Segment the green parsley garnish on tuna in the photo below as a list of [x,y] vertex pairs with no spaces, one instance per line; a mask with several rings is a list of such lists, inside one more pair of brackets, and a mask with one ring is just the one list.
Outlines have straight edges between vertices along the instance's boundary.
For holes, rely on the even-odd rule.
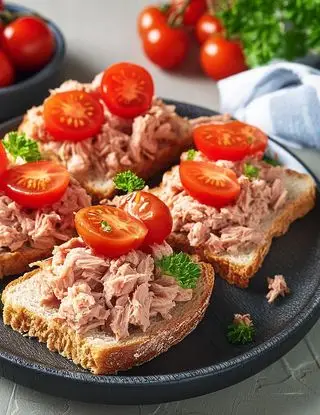
[[255,333],[255,331],[252,320],[249,314],[242,315],[240,314],[235,314],[234,316],[233,323],[230,325],[228,327],[227,337],[229,342],[233,344],[244,344],[248,343],[252,341]]
[[193,261],[190,256],[182,252],[178,253],[174,253],[170,255],[162,257],[161,259],[156,261],[156,265],[160,268],[163,274],[174,277],[182,288],[195,288],[198,279],[201,273],[201,269],[199,264]]
[[187,153],[187,160],[192,160],[190,161],[194,160],[195,157],[197,153],[198,152],[194,149],[189,149]]
[[104,220],[102,220],[101,223],[101,227],[103,231],[108,233],[112,231],[112,228],[108,222]]
[[132,171],[128,170],[128,171],[121,172],[116,175],[113,180],[116,187],[116,188],[125,192],[132,192],[134,191],[143,189],[145,186],[145,181],[134,173]]
[[259,177],[259,168],[252,165],[253,164],[245,163],[243,169],[243,171],[244,175],[250,179],[254,179]]
[[39,149],[38,143],[34,140],[27,137],[25,133],[14,131],[6,134],[3,140],[3,144],[7,152],[10,154],[14,161],[15,161],[19,158],[26,162],[33,162],[41,160],[41,155]]

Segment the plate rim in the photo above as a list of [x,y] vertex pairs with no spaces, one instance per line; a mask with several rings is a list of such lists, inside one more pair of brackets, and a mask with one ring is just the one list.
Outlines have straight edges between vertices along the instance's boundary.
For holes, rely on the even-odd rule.
[[[285,347],[286,341],[290,338],[296,337],[295,344],[298,343],[317,321],[320,316],[320,284],[313,294],[311,302],[306,305],[301,313],[293,318],[290,325],[260,344],[251,348],[251,349],[232,358],[212,365],[200,368],[166,374],[152,375],[141,375],[127,376],[122,374],[110,375],[95,375],[89,372],[79,372],[53,368],[37,362],[31,362],[21,357],[0,349],[0,359],[11,365],[19,366],[19,368],[39,373],[45,376],[71,381],[76,384],[97,385],[103,385],[133,387],[141,386],[146,387],[170,386],[187,382],[194,382],[222,374],[228,373],[238,367],[245,367],[249,364],[258,360],[261,355],[266,351],[271,352],[278,347],[279,351],[269,364],[258,365],[257,370],[252,369],[251,375],[255,374],[284,355],[284,354],[294,346]],[[316,183],[317,194],[318,198],[320,194],[320,181],[312,171],[300,158],[289,149],[272,137],[268,137],[274,143],[300,163]],[[199,111],[216,115],[221,114],[211,109],[185,102],[169,99],[164,99],[165,103],[181,106],[195,108]],[[0,128],[5,127],[21,120],[23,116],[18,116],[0,124]],[[235,383],[246,378],[237,376]],[[296,336],[299,329],[300,333]],[[197,392],[194,396],[199,395]]]

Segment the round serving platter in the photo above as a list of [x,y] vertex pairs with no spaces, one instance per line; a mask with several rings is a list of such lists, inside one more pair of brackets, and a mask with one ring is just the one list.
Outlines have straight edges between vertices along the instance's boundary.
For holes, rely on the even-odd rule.
[[[210,305],[202,322],[187,338],[164,354],[141,366],[113,376],[95,376],[86,371],[59,355],[51,352],[42,344],[33,339],[26,338],[4,326],[0,318],[0,375],[39,391],[67,398],[89,402],[117,404],[143,404],[185,399],[215,391],[239,382],[263,369],[278,359],[298,343],[320,317],[320,224],[319,181],[316,208],[304,218],[295,222],[283,237],[275,239],[262,267],[251,282],[248,289],[241,289],[228,285],[224,280],[217,278]],[[234,313],[250,313],[255,323],[256,333],[255,341],[251,344],[240,346],[235,346],[228,343],[225,336],[226,329],[232,318]],[[266,277],[278,273],[284,273],[292,294],[271,305],[266,302]],[[271,155],[276,155],[281,163],[295,170],[312,174],[299,159],[282,146],[270,139],[269,151]],[[191,118],[203,115],[213,115],[213,111],[192,105],[170,101],[166,102],[176,105],[178,114]],[[0,125],[0,136],[16,128],[21,119],[15,119]],[[0,292],[4,287],[6,282],[0,282]]]

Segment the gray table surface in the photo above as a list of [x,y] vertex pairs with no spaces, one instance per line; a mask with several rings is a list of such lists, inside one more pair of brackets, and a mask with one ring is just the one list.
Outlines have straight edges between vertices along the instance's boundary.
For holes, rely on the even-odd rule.
[[[320,415],[320,323],[317,323],[307,336],[287,355],[258,374],[230,388],[198,398],[172,403],[157,405],[122,407],[103,405],[92,405],[53,397],[39,393],[0,378],[0,415],[27,415],[31,414],[64,415],[104,414],[121,415],[127,414],[138,415],[169,415],[173,414],[204,415],[266,415],[270,414],[293,415]],[[136,17],[140,9],[150,2],[146,0],[93,0],[89,1],[65,0],[23,0],[23,4],[49,17],[59,25],[65,34],[68,45],[67,57],[64,73],[65,77],[86,81],[113,62],[125,60],[142,64],[151,72],[155,80],[157,94],[162,96],[196,104],[218,110],[219,99],[217,89],[214,83],[200,74],[196,54],[191,55],[187,69],[177,72],[163,72],[148,62],[142,53],[138,38],[135,31]],[[320,154],[310,150],[296,151],[320,178]]]

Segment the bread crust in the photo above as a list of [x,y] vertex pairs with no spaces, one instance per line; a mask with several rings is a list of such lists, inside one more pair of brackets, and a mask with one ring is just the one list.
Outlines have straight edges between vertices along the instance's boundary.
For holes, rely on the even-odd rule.
[[[197,254],[203,261],[207,261],[213,265],[215,272],[230,283],[242,288],[248,287],[250,280],[256,273],[261,266],[270,249],[273,237],[278,237],[286,233],[289,227],[295,220],[304,216],[315,207],[316,193],[316,185],[311,177],[288,169],[286,173],[293,179],[298,178],[308,180],[308,191],[301,197],[288,203],[285,208],[273,221],[265,236],[265,243],[256,248],[253,259],[250,263],[242,265],[232,262],[229,256],[221,254],[217,255],[209,250],[205,250],[200,247],[191,247],[185,233],[173,232],[168,239],[169,244],[176,250],[180,250],[192,254]],[[161,193],[162,183],[160,186],[151,191],[156,194]],[[171,174],[171,171],[165,174]]]
[[65,324],[61,325],[47,319],[17,304],[13,304],[10,300],[10,293],[17,288],[19,284],[35,276],[39,270],[33,271],[8,284],[2,295],[2,301],[4,305],[3,315],[4,323],[11,326],[15,330],[25,335],[38,338],[40,342],[46,343],[49,350],[58,352],[84,368],[90,370],[95,374],[110,374],[129,369],[134,366],[143,364],[164,352],[180,341],[194,329],[203,317],[209,302],[214,284],[214,272],[212,267],[208,264],[200,262],[202,272],[191,301],[184,303],[179,303],[173,310],[171,320],[156,319],[145,333],[138,330],[128,338],[121,341],[97,346],[89,343],[84,336],[77,334]]
[[16,275],[25,272],[29,270],[29,264],[33,262],[41,260],[48,257],[52,255],[52,251],[53,247],[45,249],[39,249],[28,247],[24,247],[15,252],[7,252],[0,254],[0,280],[7,276]]

